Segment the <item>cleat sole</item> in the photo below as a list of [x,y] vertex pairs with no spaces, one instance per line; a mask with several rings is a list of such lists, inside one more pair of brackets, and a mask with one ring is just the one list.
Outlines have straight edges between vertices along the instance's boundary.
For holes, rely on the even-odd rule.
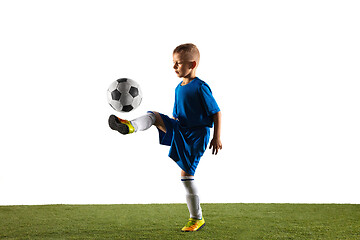
[[124,135],[129,133],[129,127],[125,124],[121,123],[121,122],[115,115],[111,115],[109,118],[108,122],[111,129],[119,132]]

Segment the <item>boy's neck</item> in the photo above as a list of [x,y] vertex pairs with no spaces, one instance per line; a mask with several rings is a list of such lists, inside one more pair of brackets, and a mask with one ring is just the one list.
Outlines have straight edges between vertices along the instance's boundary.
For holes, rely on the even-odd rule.
[[192,80],[196,78],[196,76],[192,77],[186,78],[181,79],[184,81],[181,83],[182,86],[187,84],[191,82]]

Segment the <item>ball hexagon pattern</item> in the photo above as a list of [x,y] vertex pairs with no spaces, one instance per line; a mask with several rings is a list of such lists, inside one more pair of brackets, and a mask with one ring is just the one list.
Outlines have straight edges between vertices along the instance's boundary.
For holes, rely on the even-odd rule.
[[109,105],[115,110],[121,112],[129,112],[138,107],[142,100],[142,92],[140,87],[138,83],[132,79],[126,78],[121,78],[111,83],[107,91],[107,97]]

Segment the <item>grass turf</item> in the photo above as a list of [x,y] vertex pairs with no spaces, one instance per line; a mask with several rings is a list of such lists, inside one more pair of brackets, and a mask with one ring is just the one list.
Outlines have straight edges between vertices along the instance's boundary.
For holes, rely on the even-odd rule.
[[201,230],[193,233],[184,233],[179,230],[187,223],[188,211],[185,204],[153,204],[145,205],[139,204],[131,205],[55,205],[33,206],[0,206],[0,239],[173,239],[286,239],[360,239],[360,205],[341,204],[202,204],[203,212],[207,225]]

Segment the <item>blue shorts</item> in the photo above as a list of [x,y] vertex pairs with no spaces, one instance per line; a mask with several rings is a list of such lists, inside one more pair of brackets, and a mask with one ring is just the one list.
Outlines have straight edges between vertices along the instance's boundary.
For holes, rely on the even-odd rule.
[[179,121],[171,119],[167,116],[160,113],[160,117],[161,116],[166,128],[166,133],[165,133],[159,129],[159,138],[160,144],[170,146],[169,157],[175,161],[182,170],[191,175],[194,175],[199,162],[206,149],[210,136],[210,129],[206,126],[202,127],[190,128],[185,128],[180,125]]

